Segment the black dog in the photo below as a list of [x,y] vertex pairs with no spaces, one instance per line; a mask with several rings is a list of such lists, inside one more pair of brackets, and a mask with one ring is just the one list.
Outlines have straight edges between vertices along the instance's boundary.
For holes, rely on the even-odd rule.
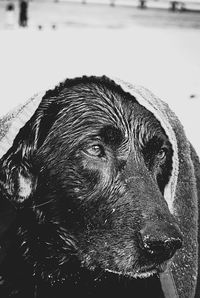
[[140,105],[133,96],[123,91],[119,86],[111,87],[109,82],[89,81],[61,85],[54,90],[47,92],[35,113],[21,130],[15,139],[13,145],[3,157],[1,161],[1,199],[8,213],[7,220],[12,219],[4,238],[5,255],[0,268],[2,278],[1,297],[80,297],[130,297],[163,297],[159,281],[158,274],[164,270],[168,261],[182,244],[181,234],[163,196],[165,186],[168,182],[171,174],[173,150],[170,142],[160,123],[150,111]]

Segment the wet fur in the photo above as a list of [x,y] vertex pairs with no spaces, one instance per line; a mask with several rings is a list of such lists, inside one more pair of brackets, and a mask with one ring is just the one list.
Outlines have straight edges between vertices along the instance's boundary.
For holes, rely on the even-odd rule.
[[[4,278],[3,293],[5,297],[12,292],[14,297],[56,297],[65,297],[64,291],[73,291],[75,297],[99,297],[111,290],[113,294],[129,297],[130,291],[136,291],[133,281],[136,276],[146,277],[156,272],[162,261],[148,259],[140,247],[137,234],[146,221],[156,221],[160,219],[174,222],[163,196],[164,187],[168,183],[172,166],[172,147],[160,124],[152,114],[137,103],[134,97],[124,92],[120,88],[97,82],[93,82],[88,82],[62,85],[53,91],[47,92],[35,114],[21,130],[16,138],[12,147],[2,159],[0,176],[2,192],[15,208],[17,213],[16,219],[9,232],[9,243],[6,257],[1,267],[1,273]],[[97,148],[101,148],[98,156],[94,156]],[[140,289],[141,298],[144,285]],[[99,147],[94,149],[95,143]],[[165,156],[161,158],[164,150]]]

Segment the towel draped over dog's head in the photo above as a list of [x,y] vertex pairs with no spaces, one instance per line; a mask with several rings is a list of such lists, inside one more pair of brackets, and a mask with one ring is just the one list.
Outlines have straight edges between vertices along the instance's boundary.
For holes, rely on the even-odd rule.
[[[148,90],[140,86],[134,86],[118,79],[111,79],[105,76],[99,77],[88,77],[84,76],[79,78],[71,79],[66,80],[50,90],[38,94],[0,119],[0,149],[1,167],[7,166],[0,178],[1,197],[0,224],[0,240],[4,239],[7,232],[13,224],[19,208],[19,209],[26,204],[26,199],[29,198],[37,182],[27,163],[28,155],[32,158],[32,153],[44,142],[47,133],[50,129],[53,122],[57,119],[60,107],[58,98],[62,98],[69,88],[80,85],[82,89],[85,84],[103,84],[104,86],[115,90],[124,96],[133,97],[136,102],[154,115],[162,127],[171,145],[173,153],[172,158],[172,168],[170,177],[164,189],[163,194],[170,212],[175,219],[183,235],[183,246],[176,253],[169,263],[166,272],[160,275],[163,290],[166,298],[175,297],[188,298],[197,297],[195,294],[198,277],[198,213],[199,161],[193,148],[187,138],[183,128],[179,120],[166,103],[158,98]],[[0,251],[0,262],[4,257],[5,251]],[[15,158],[10,159],[10,152],[14,153]],[[6,177],[11,179],[13,183],[7,183]],[[27,136],[28,133],[29,138],[22,139],[22,135]]]

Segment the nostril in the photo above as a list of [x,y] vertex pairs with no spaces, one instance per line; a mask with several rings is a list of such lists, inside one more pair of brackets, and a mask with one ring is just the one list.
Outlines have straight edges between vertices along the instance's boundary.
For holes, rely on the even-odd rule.
[[167,238],[169,239],[161,240],[155,240],[149,239],[151,240],[144,241],[144,248],[146,251],[148,253],[155,256],[160,257],[167,259],[171,258],[174,254],[177,249],[181,248],[182,245],[182,241],[179,239]]
[[[169,239],[169,243],[170,245],[171,246],[176,250],[181,248],[182,246],[182,239],[180,238],[173,238]],[[168,238],[166,241],[166,245],[168,245]]]
[[182,246],[182,238],[178,236],[176,237],[170,237],[165,234],[148,233],[147,231],[141,230],[139,234],[139,245],[147,255],[154,257],[156,257],[163,261],[169,259],[173,256],[177,249],[180,249]]

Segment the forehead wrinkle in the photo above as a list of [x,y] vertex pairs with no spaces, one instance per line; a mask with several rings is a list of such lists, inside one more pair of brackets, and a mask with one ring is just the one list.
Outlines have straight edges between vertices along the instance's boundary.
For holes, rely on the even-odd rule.
[[[68,127],[72,133],[77,132],[83,133],[84,130],[95,130],[93,129],[99,130],[105,126],[112,126],[121,131],[124,136],[126,129],[124,126],[124,117],[118,109],[111,104],[105,105],[104,101],[94,101],[96,102],[88,103],[86,102],[79,107],[76,104],[75,108],[73,105],[68,109],[67,114],[69,114],[69,118],[65,115],[61,117],[59,121],[62,127],[65,119],[65,123]],[[70,133],[69,132],[68,128],[66,133]]]
[[54,131],[60,131],[62,137],[68,137],[71,135],[72,138],[82,138],[84,134],[94,134],[104,125],[112,125],[122,131],[126,139],[129,135],[128,131],[129,127],[127,119],[127,112],[131,108],[126,106],[132,106],[131,101],[126,99],[126,96],[109,89],[102,85],[93,84],[83,85],[80,84],[69,89],[65,89],[60,95],[62,103],[61,104],[62,107],[58,114],[57,118],[49,133],[49,137],[54,136]]
[[93,84],[95,83],[84,86],[79,86],[79,88],[84,88],[84,92],[81,94],[84,94],[85,99],[94,110],[98,112],[101,117],[107,116],[110,122],[116,123],[117,127],[118,126],[120,125],[122,129],[123,128],[127,127],[126,119],[125,114],[125,107],[124,102],[128,103],[127,102],[127,96],[124,95],[126,94],[121,94],[112,89],[109,89],[108,87],[101,84]]

